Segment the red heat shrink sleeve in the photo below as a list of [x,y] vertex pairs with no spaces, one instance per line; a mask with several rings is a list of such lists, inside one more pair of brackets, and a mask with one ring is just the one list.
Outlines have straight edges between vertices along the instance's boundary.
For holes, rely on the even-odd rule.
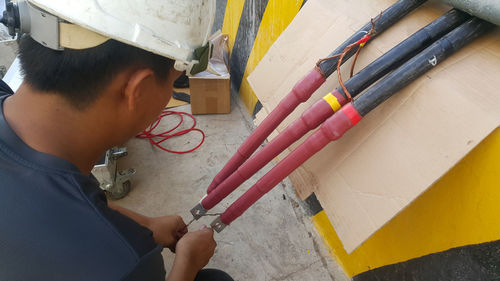
[[[205,210],[210,210],[237,188],[244,182],[251,177],[273,159],[308,132],[316,128],[323,123],[326,119],[334,114],[334,107],[323,98],[319,100],[304,112],[301,117],[291,124],[274,139],[262,148],[254,155],[221,183],[200,202]],[[339,107],[347,103],[347,99],[338,91],[328,94],[337,101]]]
[[207,190],[208,195],[222,182],[228,177],[243,163],[250,157],[278,125],[300,104],[308,100],[312,95],[326,80],[324,76],[318,68],[314,68],[301,80],[294,86],[292,90],[264,120],[246,140],[223,168],[214,178]]
[[346,132],[360,121],[362,117],[352,105],[350,102],[326,121],[320,128],[298,147],[266,174],[253,186],[227,209],[221,216],[221,220],[225,225],[229,225],[233,221],[240,216],[250,207],[265,194],[311,157],[322,149],[330,142],[339,139]]

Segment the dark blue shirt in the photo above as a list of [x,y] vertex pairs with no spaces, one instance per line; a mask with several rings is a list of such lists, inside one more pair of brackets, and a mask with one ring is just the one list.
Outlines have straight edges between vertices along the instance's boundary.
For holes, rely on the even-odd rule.
[[151,231],[119,213],[108,208],[105,195],[95,178],[83,175],[73,164],[57,157],[36,151],[24,143],[9,126],[3,113],[3,100],[13,92],[0,79],[0,149],[0,281],[80,281],[109,281],[120,280],[165,281],[165,274],[163,260],[161,255],[162,247],[154,242]]

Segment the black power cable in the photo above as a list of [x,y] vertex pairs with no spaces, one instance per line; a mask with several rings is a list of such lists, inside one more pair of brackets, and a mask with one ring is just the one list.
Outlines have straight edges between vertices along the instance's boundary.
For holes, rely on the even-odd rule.
[[[374,37],[386,30],[395,23],[412,11],[427,1],[428,0],[400,0],[382,12],[374,27],[374,33],[370,36]],[[332,57],[343,52],[347,46],[362,39],[372,28],[372,23],[370,22],[364,26],[331,53],[330,57]],[[337,63],[339,59],[337,58],[323,61],[318,65],[322,73],[328,78],[337,68]],[[344,56],[344,62],[353,55],[357,51],[353,49]]]
[[[452,9],[443,15],[415,33],[403,41],[367,66],[351,78],[344,85],[352,97],[354,97],[391,71],[397,68],[437,40],[472,17],[468,14],[460,11],[456,9]],[[336,89],[347,98],[342,87]]]
[[361,116],[364,116],[383,102],[410,83],[448,57],[468,43],[477,37],[492,29],[495,25],[486,21],[477,18],[473,18],[455,29],[417,55],[380,81],[352,103]]

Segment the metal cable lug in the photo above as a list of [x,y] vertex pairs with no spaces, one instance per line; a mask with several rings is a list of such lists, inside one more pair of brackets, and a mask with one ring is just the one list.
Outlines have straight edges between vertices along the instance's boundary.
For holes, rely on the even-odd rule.
[[210,224],[211,228],[215,230],[218,233],[222,232],[227,226],[227,225],[223,223],[220,216],[219,216]]
[[191,214],[192,214],[194,219],[197,220],[201,218],[201,217],[207,213],[207,210],[202,206],[201,201],[195,207],[190,210]]

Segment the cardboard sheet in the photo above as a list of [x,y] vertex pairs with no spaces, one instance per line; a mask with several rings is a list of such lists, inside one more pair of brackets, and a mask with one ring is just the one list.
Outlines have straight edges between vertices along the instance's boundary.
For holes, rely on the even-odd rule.
[[[315,192],[349,254],[427,189],[495,129],[500,125],[500,32],[498,28],[492,32],[476,40],[440,64],[373,111],[353,129],[340,140],[329,145],[290,176],[299,197],[303,199]],[[249,78],[249,82],[264,107],[257,117],[258,124],[315,64],[317,60],[326,56],[372,17],[395,2],[390,0],[309,0],[287,29],[274,44]],[[359,56],[356,69],[359,70],[409,36],[447,11],[450,7],[431,1],[409,15],[371,42]],[[301,105],[279,128],[278,132],[298,117],[304,109],[338,86],[336,75],[332,75],[305,105]],[[342,73],[347,80],[350,62],[346,62]]]
[[180,100],[174,99],[176,98],[171,98],[169,102],[166,106],[165,108],[173,108],[181,106],[188,104],[189,103]]

